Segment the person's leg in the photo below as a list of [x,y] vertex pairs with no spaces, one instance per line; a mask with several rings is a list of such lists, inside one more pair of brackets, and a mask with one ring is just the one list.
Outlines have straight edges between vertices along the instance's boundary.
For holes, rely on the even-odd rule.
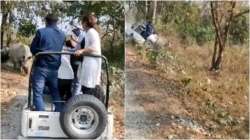
[[78,78],[77,74],[78,70],[78,65],[74,65],[72,66],[74,73],[74,78],[72,82],[72,86],[71,91],[72,95],[77,95],[82,94],[81,91],[81,85]]
[[46,110],[44,108],[43,93],[45,84],[46,76],[46,72],[42,71],[42,69],[36,68],[34,68],[34,70],[32,74],[32,82],[33,98],[33,103],[35,107],[35,110],[38,111],[42,111]]
[[65,100],[65,89],[64,80],[62,79],[58,79],[58,88],[61,99],[61,100]]
[[48,85],[45,81],[45,84],[43,94],[49,95],[50,93],[50,92],[47,85]]
[[48,79],[48,87],[51,92],[52,99],[55,105],[55,110],[56,112],[60,112],[62,109],[62,105],[60,96],[58,88],[58,81],[57,76],[58,78],[58,72],[56,71],[50,71],[49,74],[50,72]]
[[104,96],[104,92],[102,88],[98,85],[94,88],[90,88],[83,86],[82,85],[82,90],[83,94],[89,94],[94,96],[99,99],[99,100],[104,101],[105,97]]
[[72,85],[72,81],[74,80],[67,79],[66,81],[65,79],[65,97],[66,101],[69,100],[72,96],[71,89]]
[[71,90],[72,95],[77,95],[82,94],[81,91],[81,85],[78,78],[76,77],[75,77],[72,82],[72,92]]
[[92,88],[89,88],[85,86],[82,86],[81,89],[82,89],[82,93],[85,94],[93,94],[91,92]]

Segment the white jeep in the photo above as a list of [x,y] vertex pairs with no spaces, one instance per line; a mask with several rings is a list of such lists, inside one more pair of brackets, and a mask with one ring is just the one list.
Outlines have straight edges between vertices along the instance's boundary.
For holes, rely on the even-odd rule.
[[[24,107],[22,113],[21,136],[17,137],[21,139],[26,138],[64,138],[71,139],[69,138],[80,139],[100,139],[111,140],[112,138],[113,118],[112,114],[108,108],[109,96],[109,85],[110,87],[108,61],[104,56],[92,55],[86,55],[92,57],[97,57],[104,60],[105,70],[105,81],[101,80],[105,83],[106,91],[103,92],[104,96],[104,101],[100,100],[93,95],[87,94],[82,94],[71,97],[67,102],[63,101],[57,101],[64,103],[64,108],[62,112],[54,112],[54,106],[52,100],[48,98],[50,96],[44,98],[45,103],[46,107],[46,111],[34,111],[33,106],[32,100],[33,96],[31,80],[32,74],[30,75],[28,95],[28,103]],[[42,52],[36,54],[34,58],[33,66],[38,56],[45,55],[73,55],[73,53],[65,52]],[[33,65],[30,72],[32,72]]]

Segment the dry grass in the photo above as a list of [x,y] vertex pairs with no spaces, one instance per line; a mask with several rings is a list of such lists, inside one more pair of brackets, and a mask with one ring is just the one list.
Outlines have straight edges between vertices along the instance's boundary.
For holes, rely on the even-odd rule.
[[[187,111],[186,115],[187,115],[202,124],[204,128],[208,130],[212,135],[205,136],[205,138],[249,138],[249,113],[248,102],[249,96],[248,92],[249,78],[249,54],[248,47],[230,47],[226,48],[223,58],[222,69],[217,72],[213,72],[209,71],[210,64],[212,53],[212,45],[209,45],[201,47],[195,47],[195,46],[183,48],[183,47],[164,48],[160,53],[167,55],[163,56],[158,56],[157,62],[153,64],[159,76],[165,79],[181,82],[183,86],[183,93],[177,96],[182,101],[182,105]],[[146,55],[140,55],[145,61],[145,63],[151,63],[150,58]],[[139,50],[140,54],[145,54],[145,51]],[[169,106],[166,103],[165,106]]]
[[110,106],[114,116],[114,131],[113,133],[115,138],[118,139],[124,139],[124,88],[123,77],[124,73],[123,70],[116,69],[112,69],[111,80],[112,85],[111,86]]

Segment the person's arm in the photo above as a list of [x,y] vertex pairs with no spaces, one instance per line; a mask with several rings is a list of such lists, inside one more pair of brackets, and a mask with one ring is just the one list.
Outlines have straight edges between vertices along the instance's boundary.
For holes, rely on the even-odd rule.
[[97,38],[96,40],[97,36],[95,33],[91,32],[90,31],[88,35],[89,35],[88,39],[89,37],[89,43],[90,41],[89,45],[91,46],[86,47],[83,49],[78,50],[76,51],[76,55],[79,56],[83,54],[90,54],[96,51],[96,48],[95,50],[97,43],[96,45],[97,41]]
[[95,52],[95,49],[91,48],[83,48],[85,49],[80,49],[75,52],[75,55],[78,56],[82,55],[83,54],[92,54],[90,53]]
[[40,37],[41,39],[40,31],[38,30],[31,44],[30,50],[33,55],[34,55],[40,51],[39,46],[40,48]]

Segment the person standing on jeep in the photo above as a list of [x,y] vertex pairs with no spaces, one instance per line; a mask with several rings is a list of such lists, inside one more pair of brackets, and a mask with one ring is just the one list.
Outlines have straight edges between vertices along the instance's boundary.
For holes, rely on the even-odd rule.
[[[58,71],[61,61],[61,56],[59,55],[42,55],[44,56],[39,56],[39,57],[35,63],[34,66],[32,73],[32,88],[34,97],[33,98],[33,102],[36,111],[43,111],[45,110],[43,98],[43,93],[45,86],[45,82],[48,87],[54,103],[55,105],[55,111],[61,111],[62,107],[60,102],[56,102],[56,101],[60,101],[60,95],[58,89],[58,81],[57,79],[58,75]],[[65,41],[65,37],[64,33],[60,30],[58,29],[57,24],[58,18],[56,15],[52,14],[48,14],[45,18],[46,23],[46,27],[38,30],[32,42],[31,47],[30,49],[33,55],[35,55],[40,52],[53,51],[58,52],[62,51],[63,46]]]
[[[78,73],[79,78],[82,86],[82,90],[83,94],[94,94],[91,92],[93,92],[96,87],[96,86],[100,85],[101,73],[101,58],[97,58],[85,56],[83,62],[82,60],[82,64],[81,68]],[[86,32],[85,39],[85,45],[84,49],[77,50],[76,52],[76,56],[79,56],[83,54],[90,54],[101,55],[101,40],[98,32],[97,19],[93,12],[87,16],[84,16],[82,20],[82,25],[84,29],[85,27]],[[95,96],[99,96],[101,95],[97,95]]]

